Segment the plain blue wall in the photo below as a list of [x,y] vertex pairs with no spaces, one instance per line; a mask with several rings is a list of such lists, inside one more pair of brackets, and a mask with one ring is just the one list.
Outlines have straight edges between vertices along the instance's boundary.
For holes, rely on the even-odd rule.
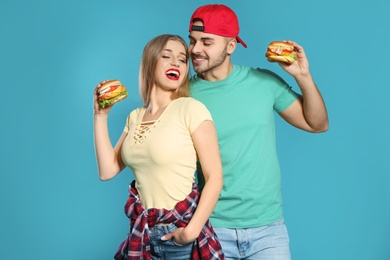
[[[188,21],[195,7],[209,2],[200,1],[50,0],[20,1],[0,0],[0,80],[2,99],[0,113],[1,142],[0,171],[0,259],[94,259],[109,260],[128,231],[128,221],[122,210],[127,197],[127,187],[133,176],[128,169],[110,182],[101,182],[98,178],[93,143],[93,117],[92,102],[94,86],[103,79],[119,78],[130,90],[129,98],[113,107],[109,120],[109,128],[113,144],[120,135],[129,111],[140,105],[137,83],[139,60],[144,46],[149,39],[161,33],[176,33],[187,39]],[[364,1],[257,0],[221,1],[235,10],[240,19],[241,37],[248,45],[247,50],[239,46],[233,57],[234,63],[271,69],[279,73],[298,91],[295,81],[275,64],[267,62],[264,55],[268,42],[277,39],[293,39],[304,47],[309,58],[312,73],[326,101],[330,118],[330,130],[324,134],[314,135],[297,130],[277,118],[277,136],[282,172],[285,217],[290,233],[293,259],[306,260],[390,260],[390,194],[390,151],[388,102],[390,94],[388,77],[389,57],[389,0]]]

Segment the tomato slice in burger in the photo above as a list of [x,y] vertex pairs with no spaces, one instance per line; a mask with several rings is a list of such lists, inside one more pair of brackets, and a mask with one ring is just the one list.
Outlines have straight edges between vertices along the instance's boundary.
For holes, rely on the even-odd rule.
[[111,86],[109,90],[109,92],[113,91],[119,87],[119,85],[115,85],[117,86]]

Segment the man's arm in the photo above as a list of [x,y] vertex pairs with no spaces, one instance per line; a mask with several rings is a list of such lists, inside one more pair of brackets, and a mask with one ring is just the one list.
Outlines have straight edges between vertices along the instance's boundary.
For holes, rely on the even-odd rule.
[[315,84],[310,72],[307,58],[302,47],[293,41],[288,41],[294,45],[298,60],[292,64],[279,63],[284,70],[294,77],[301,91],[302,95],[292,104],[288,108],[279,114],[287,121],[287,122],[296,127],[307,131],[316,133],[328,131],[328,117],[325,103],[319,90]]

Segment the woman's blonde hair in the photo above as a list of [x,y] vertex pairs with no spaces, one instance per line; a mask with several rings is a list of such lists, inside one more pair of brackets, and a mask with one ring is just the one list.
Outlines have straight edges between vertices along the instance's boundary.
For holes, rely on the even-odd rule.
[[[150,102],[150,97],[152,88],[155,82],[155,70],[157,62],[162,52],[166,45],[169,40],[173,40],[182,43],[185,48],[186,55],[187,61],[187,68],[189,68],[188,48],[186,43],[183,38],[177,35],[164,34],[154,38],[148,42],[144,49],[141,61],[139,75],[139,86],[140,94],[145,106],[148,106]],[[175,99],[181,97],[189,97],[189,77],[188,72],[179,88],[174,91],[172,98]]]

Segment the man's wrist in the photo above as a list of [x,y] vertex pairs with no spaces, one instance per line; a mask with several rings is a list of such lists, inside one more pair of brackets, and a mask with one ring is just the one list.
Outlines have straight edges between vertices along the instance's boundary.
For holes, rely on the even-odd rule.
[[308,86],[314,84],[314,82],[312,77],[310,73],[307,74],[301,75],[297,77],[295,77],[295,79],[299,86],[302,87]]

